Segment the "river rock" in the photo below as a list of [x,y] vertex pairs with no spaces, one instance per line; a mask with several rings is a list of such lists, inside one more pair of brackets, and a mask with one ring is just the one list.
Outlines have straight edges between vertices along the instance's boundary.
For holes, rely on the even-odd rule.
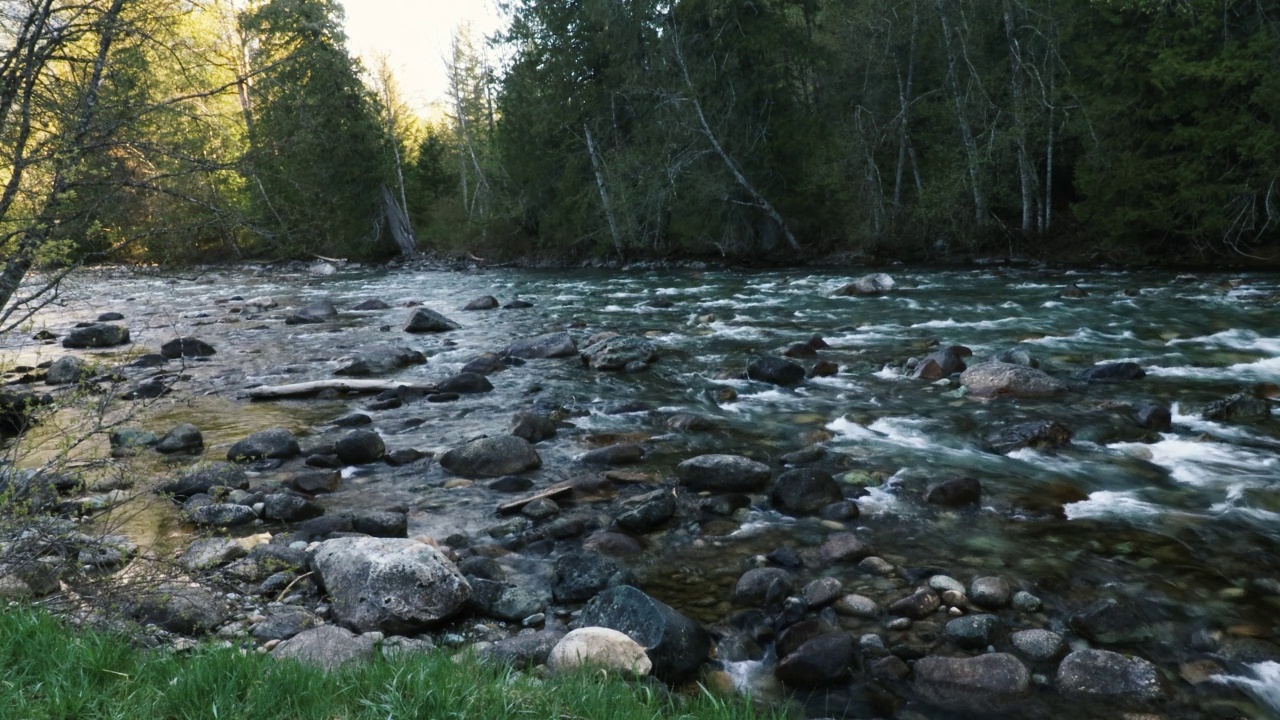
[[362,301],[350,308],[355,311],[374,311],[390,309],[391,305],[380,299],[374,298]]
[[956,507],[968,505],[977,505],[981,498],[981,483],[975,478],[953,478],[930,485],[925,494],[925,501],[929,503],[949,507]]
[[842,591],[842,585],[838,579],[829,576],[815,579],[806,585],[800,593],[809,609],[814,609],[824,607],[832,603],[841,597]]
[[1059,692],[1070,700],[1088,700],[1142,702],[1154,701],[1165,697],[1157,668],[1145,659],[1102,650],[1088,649],[1070,653],[1059,665],[1056,682]]
[[460,325],[439,313],[427,308],[417,308],[404,327],[404,332],[413,333],[433,333],[444,332],[459,329]]
[[878,617],[882,611],[876,602],[870,598],[857,594],[849,594],[843,596],[835,601],[833,608],[838,615],[868,619],[872,619]]
[[541,467],[541,459],[530,443],[522,438],[512,435],[478,439],[448,451],[439,458],[440,465],[451,474],[467,477],[497,477],[524,472]]
[[355,430],[348,433],[337,441],[334,446],[335,454],[343,463],[351,465],[366,464],[382,459],[385,454],[385,444],[379,433],[369,430]]
[[1151,631],[1147,624],[1129,607],[1109,598],[1104,598],[1071,616],[1069,620],[1070,627],[1076,632],[1094,642],[1105,645],[1137,643],[1149,639],[1151,635]]
[[441,382],[437,387],[438,393],[477,394],[490,392],[495,388],[484,375],[473,373],[460,373]]
[[402,512],[388,510],[386,511],[364,511],[353,513],[351,519],[352,531],[379,538],[406,538],[408,534],[408,523],[407,514]]
[[264,506],[262,514],[264,519],[287,523],[298,522],[318,517],[324,514],[324,510],[321,505],[305,498],[291,493],[273,493],[266,496],[263,500]]
[[601,340],[582,349],[581,356],[584,366],[601,371],[629,370],[635,364],[646,366],[656,361],[659,356],[655,345],[642,338],[627,336],[615,336]]
[[258,519],[258,515],[252,508],[242,505],[227,503],[213,503],[194,507],[188,511],[188,516],[193,525],[218,528],[228,528],[241,526],[249,524]]
[[507,369],[508,364],[503,357],[495,353],[484,353],[469,361],[460,371],[462,373],[472,373],[486,376]]
[[775,481],[771,494],[772,503],[780,511],[795,515],[813,514],[827,505],[843,500],[843,496],[840,486],[827,471],[810,468],[802,468],[782,473]]
[[264,459],[288,459],[300,455],[300,446],[292,433],[283,428],[275,428],[254,433],[232,445],[227,454],[228,460],[234,462],[251,462]]
[[35,422],[34,411],[42,405],[48,404],[49,400],[47,396],[43,397],[30,393],[14,393],[0,390],[0,437],[14,437],[24,432]]
[[331,611],[336,621],[349,628],[364,632],[377,630],[391,634],[416,634],[458,611],[470,597],[470,585],[453,564],[432,546],[408,539],[340,538],[321,542],[313,555],[312,564],[331,600]]
[[583,463],[590,465],[601,465],[610,466],[634,464],[642,461],[645,455],[644,447],[635,443],[621,443],[600,448],[587,452],[578,459]]
[[286,605],[269,610],[265,620],[254,625],[250,631],[250,635],[256,640],[263,643],[273,640],[286,640],[297,635],[302,632],[317,627],[322,622],[312,613],[300,607]]
[[517,412],[513,417],[508,430],[509,434],[522,438],[531,443],[536,443],[556,436],[556,424],[552,419],[546,416],[531,412]]
[[775,668],[775,676],[784,683],[794,686],[813,687],[834,683],[846,677],[854,657],[854,639],[848,632],[835,632],[821,635],[805,642],[784,657]]
[[1054,395],[1066,391],[1066,386],[1058,380],[1039,370],[1019,365],[995,362],[987,362],[970,367],[961,374],[961,383],[974,395],[988,397],[1001,396],[1024,397],[1037,397]]
[[750,380],[759,381],[781,386],[791,386],[800,384],[804,381],[806,372],[803,366],[780,357],[764,356],[753,359],[748,366],[746,376]]
[[877,296],[889,292],[895,286],[895,282],[889,275],[882,273],[875,273],[866,275],[843,286],[835,291],[836,296]]
[[1051,660],[1060,653],[1064,645],[1064,638],[1057,633],[1041,629],[1029,629],[1015,632],[1010,635],[1010,642],[1019,653],[1031,660],[1041,662]]
[[1069,445],[1073,435],[1071,430],[1059,422],[1051,420],[1042,420],[1015,424],[1002,428],[988,437],[988,443],[994,451],[1003,454],[1022,448],[1031,448],[1039,450],[1053,450]]
[[851,533],[838,533],[827,538],[819,548],[819,555],[827,563],[856,563],[876,553],[872,546]]
[[195,337],[178,337],[161,345],[160,354],[169,359],[201,357],[208,357],[216,354],[217,350],[207,343]]
[[937,593],[929,588],[925,587],[918,589],[910,595],[899,599],[892,603],[888,609],[889,614],[908,618],[912,620],[922,620],[933,614],[941,606],[941,601]]
[[620,511],[616,518],[617,524],[630,531],[643,534],[648,532],[663,524],[676,513],[676,503],[674,490],[663,488],[628,499],[620,504]]
[[96,322],[109,322],[123,320],[125,316],[119,312],[111,311],[102,313],[96,318]]
[[94,323],[83,327],[78,327],[72,330],[63,341],[63,347],[71,349],[109,348],[125,344],[130,341],[130,334],[128,328],[123,325],[107,323]]
[[341,485],[341,473],[336,470],[316,470],[302,472],[291,475],[287,481],[288,487],[303,493],[310,495],[335,492]]
[[733,590],[733,600],[735,604],[751,607],[763,607],[778,603],[791,594],[793,587],[791,574],[784,569],[772,567],[750,569],[740,577]]
[[1224,399],[1210,403],[1204,408],[1202,415],[1205,419],[1229,422],[1247,422],[1264,420],[1270,417],[1270,406],[1267,400],[1250,395],[1242,394],[1234,394]]
[[557,643],[548,656],[547,667],[554,673],[566,673],[576,671],[583,666],[627,674],[637,677],[646,677],[652,669],[652,663],[639,643],[623,633],[612,629],[600,627],[583,627],[568,633]]
[[502,354],[508,356],[525,359],[554,358],[576,355],[578,351],[576,344],[567,332],[556,332],[518,340],[507,347]]
[[1133,381],[1145,377],[1145,370],[1138,364],[1134,362],[1119,362],[1099,364],[1085,370],[1080,374],[1080,378],[1091,383],[1109,383]]
[[1158,432],[1169,432],[1172,428],[1172,416],[1169,408],[1163,405],[1154,403],[1148,403],[1139,408],[1136,415],[1136,420],[1141,427]]
[[668,681],[680,680],[693,674],[708,656],[711,643],[710,635],[697,623],[668,606],[633,587],[623,585],[606,590],[598,595],[583,609],[579,622],[585,626],[605,627],[625,633],[642,647],[652,664],[653,673],[661,679]]
[[45,381],[49,385],[55,386],[79,383],[88,373],[86,363],[78,357],[69,355],[58,359],[51,364],[47,371]]
[[498,662],[521,669],[546,663],[552,650],[565,635],[564,631],[549,629],[543,631],[523,633],[499,640],[486,647],[478,650],[478,655],[484,662]]
[[534,307],[533,303],[529,301],[517,299],[515,299],[508,302],[502,306],[502,309],[508,310],[521,309],[526,309]]
[[675,470],[680,483],[696,491],[731,492],[749,492],[761,489],[770,480],[771,472],[768,466],[745,457],[734,455],[710,454],[695,457],[681,462]]
[[182,452],[190,452],[202,450],[204,446],[203,437],[201,431],[193,425],[184,423],[176,426],[163,436],[154,447],[157,452],[168,454]]
[[609,586],[612,581],[621,574],[622,568],[616,561],[594,552],[579,551],[563,555],[556,560],[553,593],[556,602],[581,602],[589,599]]
[[248,489],[248,477],[244,470],[232,464],[220,462],[213,462],[193,468],[174,481],[162,485],[157,489],[158,493],[168,495],[180,500],[202,493],[207,493],[211,487],[222,486],[234,489]]
[[949,377],[954,374],[963,372],[967,366],[963,359],[972,356],[972,352],[969,348],[962,346],[952,346],[934,352],[926,356],[917,363],[912,376],[917,379],[936,380]]
[[288,315],[285,321],[287,325],[324,323],[337,317],[337,311],[334,305],[326,299],[306,305],[295,313]]
[[44,597],[59,591],[60,585],[58,574],[50,566],[40,563],[21,562],[16,564],[0,564],[0,601],[25,601]]
[[134,591],[126,602],[129,616],[142,623],[150,623],[174,633],[192,636],[208,634],[222,624],[231,616],[228,609],[220,596],[205,587],[178,583],[164,583],[157,586]]
[[968,600],[981,607],[992,609],[1002,608],[1009,604],[1012,592],[1008,583],[1002,578],[991,576],[974,579],[969,589]]
[[974,614],[955,618],[947,622],[943,629],[943,637],[961,649],[972,650],[979,650],[987,647],[991,641],[992,633],[999,623],[995,615],[987,614]]
[[930,656],[916,660],[914,688],[916,693],[927,702],[944,709],[959,712],[985,713],[1006,711],[1027,696],[1030,690],[1030,675],[1027,669],[1015,656],[1005,653],[990,653],[974,657],[957,658]]
[[185,569],[191,572],[200,572],[224,565],[247,555],[247,550],[233,539],[221,537],[199,538],[193,542],[179,560],[179,564]]
[[476,298],[466,303],[461,310],[465,311],[477,311],[495,309],[499,307],[499,302],[495,297],[486,295],[481,297]]
[[491,617],[511,622],[518,622],[538,612],[542,612],[546,604],[545,600],[523,588],[503,582],[476,577],[468,579],[471,589],[470,602],[482,613]]
[[377,644],[372,636],[355,634],[345,628],[332,625],[323,625],[302,632],[280,643],[271,652],[273,658],[295,660],[304,664],[316,666],[326,670],[335,670],[351,662],[372,660]]
[[1020,347],[1015,347],[1000,351],[993,355],[990,359],[995,362],[1019,365],[1032,368],[1039,368],[1040,363],[1027,349]]
[[426,363],[427,359],[422,352],[404,346],[383,345],[366,348],[333,373],[337,376],[365,377],[384,374],[408,367]]

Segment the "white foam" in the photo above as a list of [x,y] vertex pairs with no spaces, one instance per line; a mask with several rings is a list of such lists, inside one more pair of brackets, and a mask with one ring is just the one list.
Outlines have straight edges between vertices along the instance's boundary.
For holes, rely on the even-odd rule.
[[1020,322],[1023,318],[1019,317],[1008,317],[997,320],[965,321],[957,321],[953,319],[928,321],[911,325],[912,329],[936,329],[959,328],[988,329],[998,328],[1008,324]]
[[1139,499],[1136,493],[1129,491],[1094,491],[1086,500],[1064,505],[1064,510],[1068,519],[1102,518],[1115,517],[1144,519],[1157,516],[1163,512],[1159,506]]
[[1165,434],[1161,441],[1146,445],[1135,443],[1119,443],[1109,447],[1124,452],[1132,452],[1135,445],[1146,448],[1150,455],[1150,462],[1168,470],[1172,479],[1180,483],[1197,487],[1223,487],[1228,488],[1269,484],[1280,479],[1280,458],[1269,452],[1260,452],[1234,445],[1204,441],[1188,440],[1173,434]]
[[1249,675],[1216,675],[1211,678],[1216,682],[1241,688],[1254,697],[1263,708],[1269,711],[1275,717],[1280,717],[1280,662],[1266,661],[1248,666]]
[[884,380],[904,381],[909,379],[908,376],[889,365],[885,365],[882,369],[872,374],[874,376]]
[[1148,374],[1155,376],[1207,380],[1273,381],[1280,380],[1280,356],[1250,362],[1233,364],[1229,366],[1212,368],[1188,366],[1163,367],[1155,366],[1147,369]]

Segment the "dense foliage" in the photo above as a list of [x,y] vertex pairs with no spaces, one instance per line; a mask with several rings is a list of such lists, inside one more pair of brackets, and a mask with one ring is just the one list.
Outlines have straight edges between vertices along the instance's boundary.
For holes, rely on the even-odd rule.
[[0,223],[0,329],[35,307],[14,302],[17,284],[31,267],[127,256],[163,262],[318,254],[375,258],[393,253],[388,220],[395,211],[429,248],[569,257],[700,254],[783,259],[843,250],[871,257],[927,258],[965,252],[1041,254],[1068,249],[1117,259],[1273,256],[1280,225],[1280,12],[1259,0],[991,0],[895,0],[878,4],[822,0],[508,0],[508,27],[491,44],[460,31],[447,60],[451,88],[441,117],[431,122],[411,116],[385,66],[370,74],[347,52],[338,0],[8,0],[0,11]]

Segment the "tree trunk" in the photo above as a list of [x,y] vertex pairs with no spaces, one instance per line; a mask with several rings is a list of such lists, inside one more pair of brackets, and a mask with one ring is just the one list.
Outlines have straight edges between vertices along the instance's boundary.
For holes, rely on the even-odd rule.
[[965,151],[974,205],[975,221],[978,225],[984,224],[987,215],[984,195],[980,184],[980,162],[975,138],[965,111],[965,101],[960,89],[958,77],[958,58],[954,45],[950,23],[947,18],[945,0],[936,0],[942,26],[944,43],[948,61],[947,78],[953,97],[957,119]]
[[[895,66],[898,84],[900,109],[899,124],[899,143],[897,163],[895,171],[894,205],[901,207],[903,176],[911,144],[909,125],[909,110],[912,100],[918,24],[919,16],[918,9],[913,1],[912,26],[907,57],[907,72],[905,82],[902,77],[900,69]],[[918,167],[915,167],[914,174],[918,193],[922,191]],[[914,150],[911,158],[914,168]]]
[[1010,78],[1013,107],[1014,126],[1019,172],[1022,212],[1021,227],[1024,234],[1029,234],[1033,231],[1034,171],[1031,166],[1027,143],[1027,128],[1025,118],[1025,106],[1023,80],[1024,69],[1021,51],[1016,37],[1011,4],[1010,0],[1003,0],[1003,18],[1011,63]]
[[586,142],[602,205],[609,227],[613,244],[616,252],[620,258],[624,256],[623,248],[617,223],[610,201],[605,178],[594,140],[588,124],[584,122],[583,127]]

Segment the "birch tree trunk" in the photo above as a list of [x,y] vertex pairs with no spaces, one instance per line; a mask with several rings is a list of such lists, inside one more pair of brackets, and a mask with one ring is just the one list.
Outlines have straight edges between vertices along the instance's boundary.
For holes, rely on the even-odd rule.
[[610,201],[602,165],[600,161],[592,134],[588,124],[584,122],[583,127],[586,142],[602,205],[609,227],[614,248],[619,257],[623,257],[623,248],[615,216]]
[[1035,194],[1033,186],[1035,182],[1034,171],[1031,166],[1027,140],[1027,125],[1025,115],[1026,109],[1024,95],[1023,77],[1025,72],[1021,50],[1016,37],[1011,4],[1010,0],[1003,0],[1003,20],[1011,63],[1010,76],[1015,138],[1019,171],[1022,213],[1021,226],[1023,233],[1030,234],[1033,230],[1034,217],[1033,208]]
[[965,151],[973,199],[976,224],[981,225],[985,223],[987,214],[985,200],[980,181],[980,166],[977,145],[966,112],[966,103],[960,87],[958,75],[958,55],[954,46],[951,26],[947,18],[946,7],[946,0],[936,0],[943,32],[944,45],[948,61],[947,79],[953,98],[957,119]]

